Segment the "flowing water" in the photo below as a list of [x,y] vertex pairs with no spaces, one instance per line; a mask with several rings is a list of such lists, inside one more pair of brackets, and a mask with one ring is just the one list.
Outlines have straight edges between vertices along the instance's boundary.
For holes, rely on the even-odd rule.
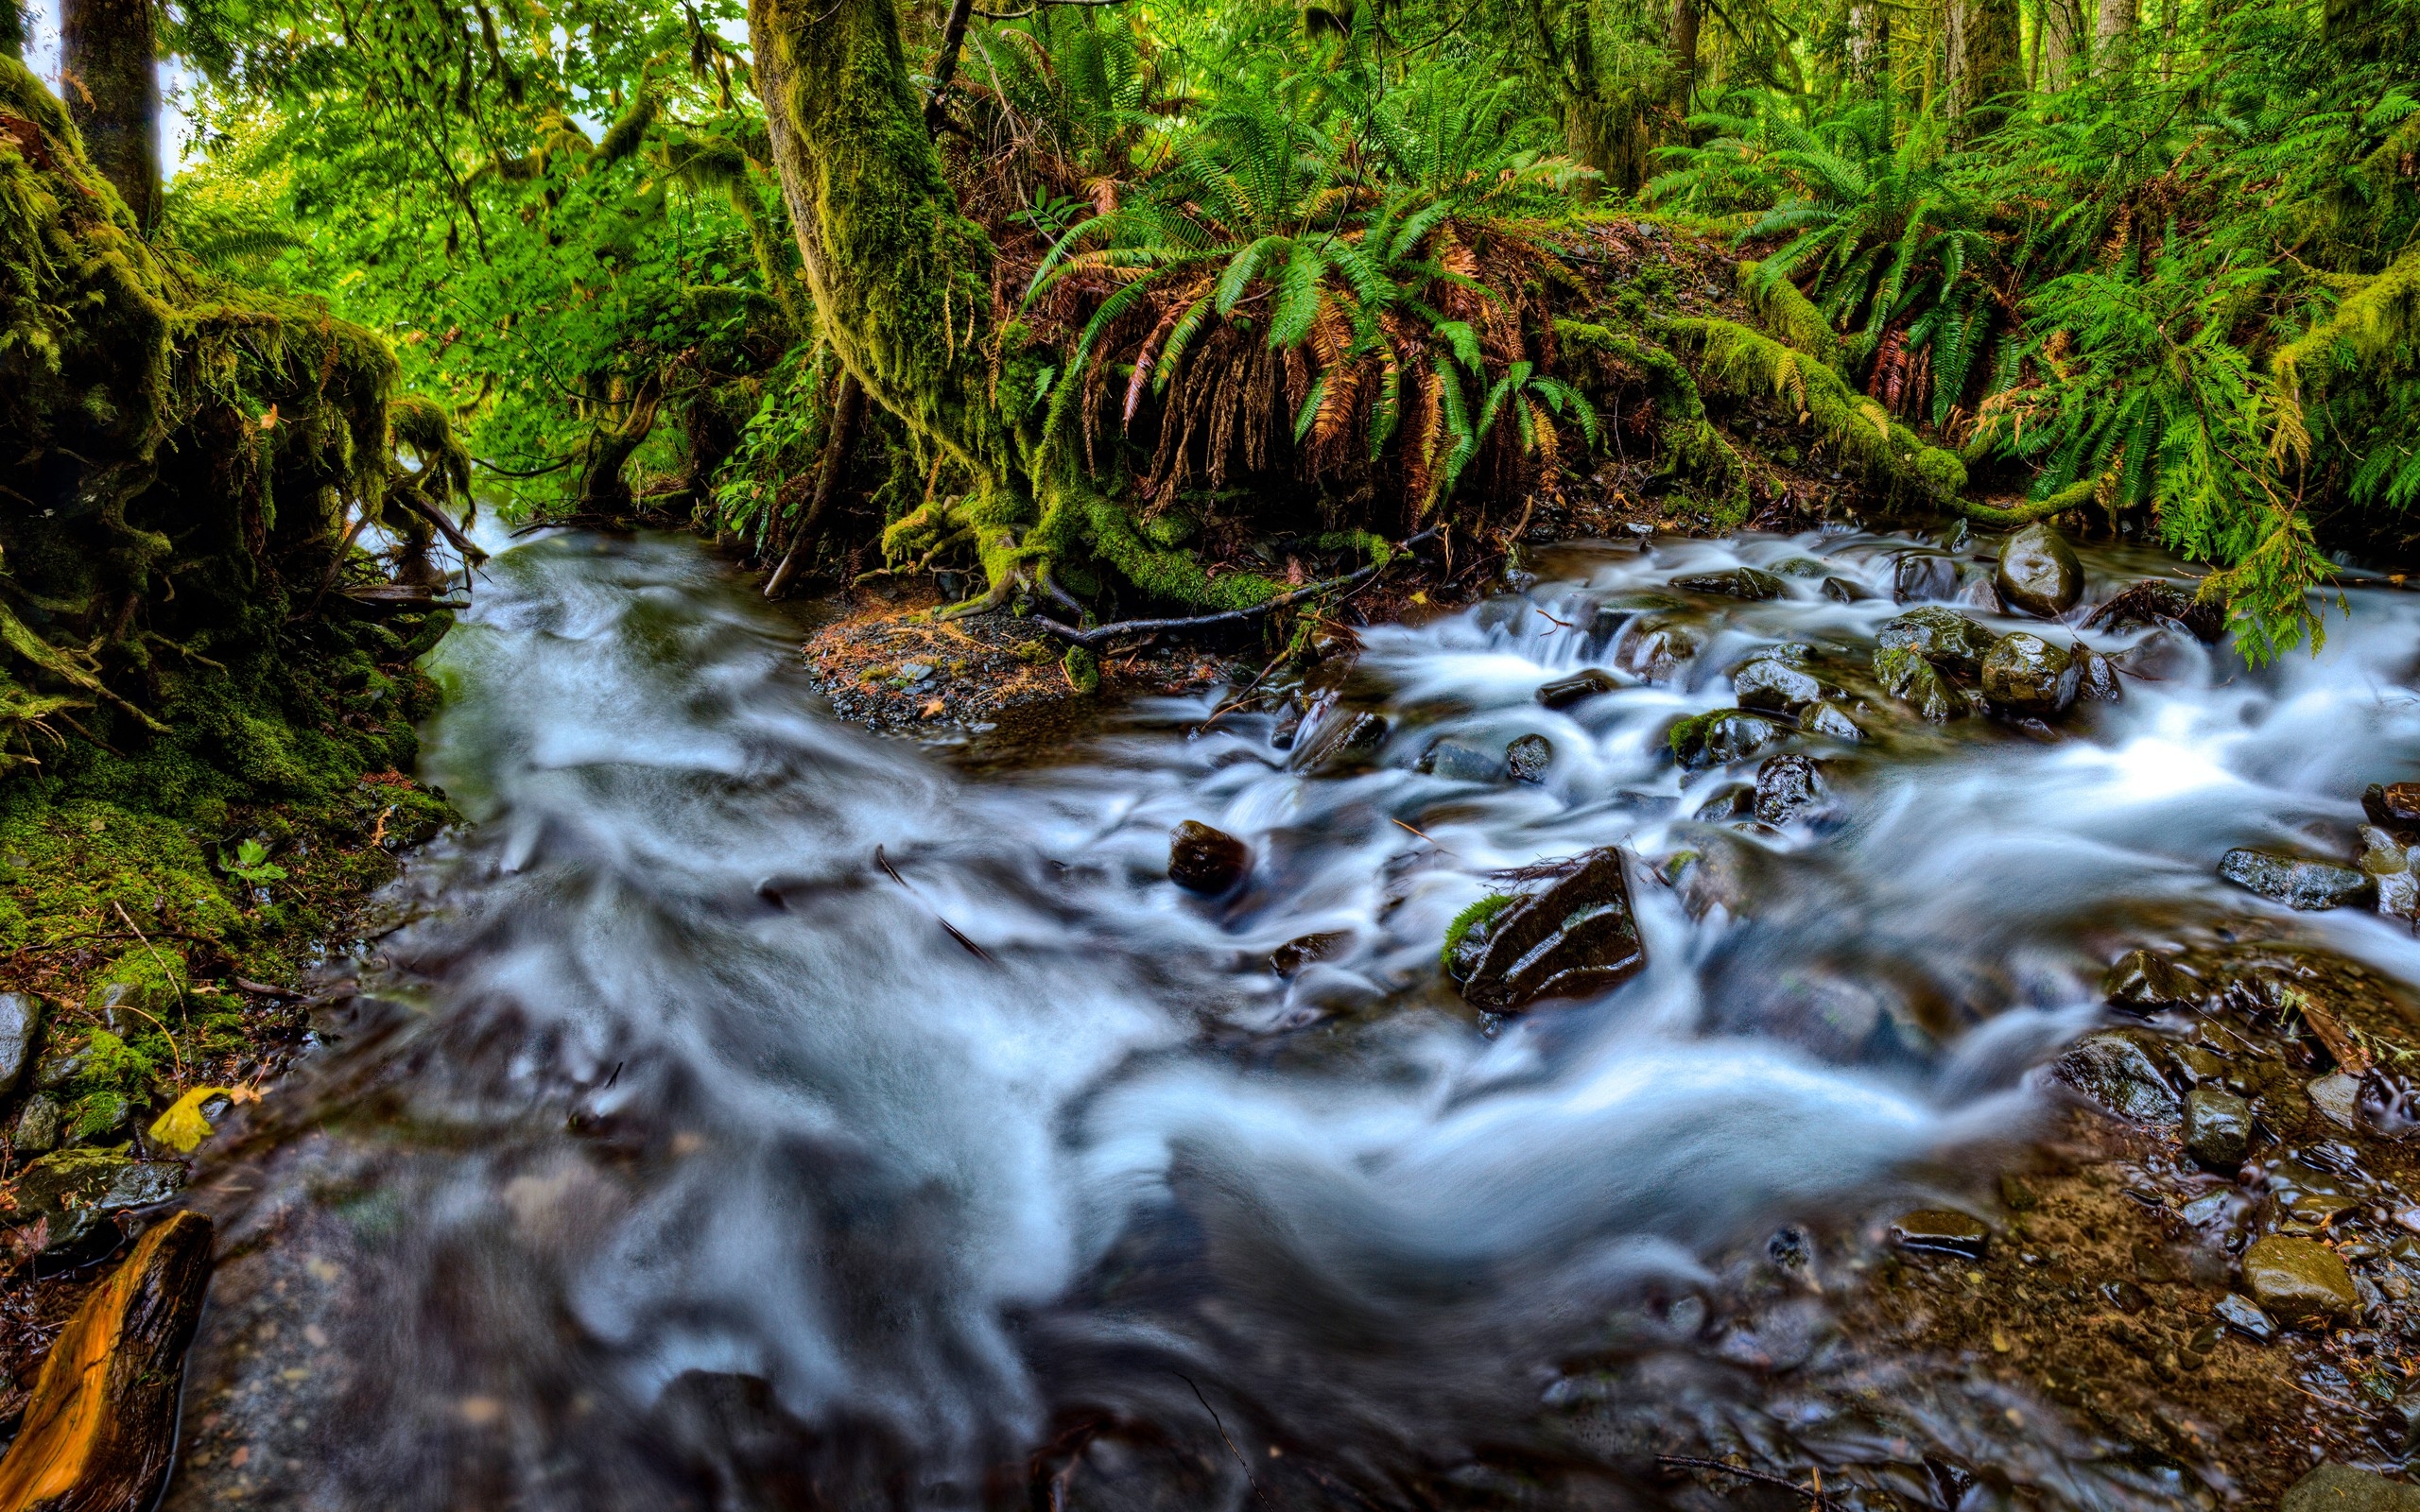
[[[2140,673],[2047,742],[1979,719],[1931,728],[1875,715],[1868,743],[1828,751],[1826,805],[1776,830],[1691,818],[1744,772],[1679,773],[1663,746],[1673,717],[1730,703],[1726,668],[1755,645],[1790,639],[1862,662],[1906,541],[1849,534],[1561,549],[1525,591],[1419,627],[1372,628],[1343,696],[1393,720],[1374,767],[1340,776],[1292,770],[1272,715],[1173,700],[1139,707],[1018,768],[868,735],[818,711],[786,627],[757,610],[689,542],[558,535],[500,557],[439,661],[450,692],[424,768],[477,823],[416,861],[352,997],[323,1014],[323,1047],[199,1178],[199,1202],[222,1222],[220,1280],[187,1378],[185,1462],[168,1503],[342,1508],[1655,1506],[1639,1469],[1661,1447],[1792,1446],[1841,1466],[1962,1456],[2038,1505],[2171,1505],[2178,1486],[1955,1371],[1858,1357],[1826,1329],[1816,1285],[1746,1339],[1720,1315],[1726,1287],[1800,1244],[1786,1226],[1841,1228],[1920,1196],[1969,1193],[2042,1119],[2035,1066],[2098,1019],[2099,974],[2118,953],[2273,910],[2212,875],[2230,845],[2346,843],[2361,785],[2420,755],[2413,598],[2360,591],[2323,655],[2255,671],[2172,630],[2087,635]],[[1626,847],[1649,969],[1613,993],[1496,1021],[1465,1008],[1437,968],[1441,936],[1495,870],[1614,844]],[[1696,626],[1703,649],[1671,675],[1551,713],[1531,695],[1550,676],[1623,659],[1626,604]],[[1169,828],[1190,817],[1246,838],[1256,866],[1237,897],[1206,902],[1166,880]],[[1809,559],[1873,596],[1843,603],[1804,576],[1770,603],[1659,595],[1676,574]],[[1491,749],[1536,731],[1557,753],[1540,784],[1459,782],[1413,769],[1441,733]],[[2399,980],[2420,980],[2420,947],[2374,915],[2342,911],[2290,926]],[[1682,850],[1721,859],[1715,896],[1664,885],[1650,868]],[[2093,599],[2163,561],[2090,556]],[[1270,953],[1307,935],[1338,936],[1281,976]]]

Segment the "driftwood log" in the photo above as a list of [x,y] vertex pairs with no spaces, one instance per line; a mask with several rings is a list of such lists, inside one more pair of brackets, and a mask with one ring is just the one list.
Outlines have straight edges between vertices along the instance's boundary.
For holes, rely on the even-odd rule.
[[145,1512],[156,1500],[172,1461],[183,1354],[194,1332],[210,1273],[214,1225],[198,1214],[182,1211],[147,1232],[116,1274],[91,1295],[63,1330],[40,1371],[19,1435],[0,1463],[0,1512]]

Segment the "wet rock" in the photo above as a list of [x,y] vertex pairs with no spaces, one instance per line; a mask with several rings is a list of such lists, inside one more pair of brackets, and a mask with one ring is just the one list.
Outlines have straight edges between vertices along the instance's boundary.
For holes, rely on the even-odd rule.
[[1385,717],[1373,713],[1348,710],[1331,710],[1307,740],[1297,750],[1291,764],[1295,770],[1313,776],[1340,775],[1363,768],[1372,764],[1385,740],[1390,725]]
[[1720,572],[1691,576],[1673,579],[1670,586],[1683,592],[1732,597],[1754,601],[1771,600],[1782,596],[1786,590],[1782,579],[1771,574],[1748,566]]
[[2315,1467],[2288,1489],[2278,1505],[2278,1512],[2420,1512],[2420,1488],[2367,1470],[2328,1463]]
[[2420,1087],[2405,1071],[2375,1065],[2360,1074],[2355,1103],[2355,1112],[2362,1126],[2390,1138],[2401,1139],[2420,1125]]
[[2420,831],[2420,783],[2399,782],[2391,784],[2370,784],[2363,793],[2361,801],[2365,814],[2373,823],[2390,830]]
[[2020,715],[2048,717],[2064,712],[2074,700],[2082,673],[2070,652],[2028,632],[2016,632],[2001,638],[1984,658],[1979,676],[1983,694],[1994,705]]
[[2014,533],[2003,543],[1993,583],[2004,604],[2013,610],[2040,618],[2056,618],[2074,607],[2083,594],[2083,576],[2080,563],[2068,544],[2048,524],[2038,522]]
[[2130,951],[2109,969],[2102,981],[2104,1000],[2113,1009],[2148,1015],[2174,1007],[2190,1005],[2200,1000],[2199,983],[2166,958],[2146,949]]
[[2114,662],[2106,655],[2079,644],[2072,653],[2079,671],[2078,697],[2085,701],[2118,702],[2123,700],[2123,692]]
[[2376,885],[2368,873],[2335,864],[2241,847],[2227,852],[2217,868],[2221,878],[2302,911],[2314,911],[2371,902],[2376,896]]
[[1198,821],[1186,820],[1172,830],[1168,877],[1181,887],[1208,897],[1223,896],[1239,884],[1252,868],[1251,849],[1239,839]]
[[1818,764],[1805,755],[1786,754],[1769,759],[1759,767],[1754,790],[1754,814],[1762,822],[1778,828],[1820,803],[1824,792]]
[[1676,682],[1704,647],[1704,637],[1697,627],[1683,621],[1650,614],[1633,622],[1613,657],[1616,669],[1651,683]]
[[2420,1393],[2407,1393],[2398,1397],[2380,1411],[2373,1425],[2373,1435],[2389,1454],[2399,1457],[2420,1451]]
[[2325,1117],[2341,1127],[2353,1130],[2361,1127],[2360,1109],[2360,1082],[2358,1077],[2341,1071],[2312,1080],[2305,1085],[2305,1092],[2314,1108]]
[[114,1212],[167,1200],[183,1185],[184,1166],[174,1160],[140,1160],[113,1151],[85,1148],[58,1151],[32,1162],[16,1180],[11,1206],[0,1218],[0,1225],[22,1231],[30,1226],[44,1225],[43,1253],[58,1255],[78,1248]]
[[2345,1263],[2334,1250],[2315,1241],[2292,1235],[2273,1234],[2255,1241],[2243,1253],[2241,1266],[2245,1286],[2266,1313],[2290,1321],[2312,1318],[2355,1318],[2360,1313],[2360,1297]]
[[2274,1322],[2254,1303],[2239,1296],[2230,1295],[2221,1298],[2214,1308],[2214,1315],[2221,1324],[2256,1343],[2266,1344],[2273,1340],[2276,1331]]
[[1507,744],[1504,760],[1507,773],[1514,782],[1535,784],[1542,782],[1553,761],[1553,747],[1547,737],[1533,733],[1518,737]]
[[58,1102],[46,1093],[38,1092],[28,1099],[19,1116],[10,1138],[11,1146],[19,1153],[41,1154],[56,1148],[60,1131],[61,1110]]
[[1858,743],[1863,739],[1863,732],[1854,719],[1842,706],[1836,701],[1824,700],[1810,704],[1800,715],[1801,729],[1809,733],[1848,743]]
[[1602,669],[1589,668],[1569,676],[1547,682],[1537,689],[1534,696],[1537,702],[1550,709],[1563,710],[1596,696],[1613,691],[1619,685],[1615,678]]
[[1964,706],[1934,664],[1909,647],[1885,647],[1874,653],[1874,669],[1884,694],[1910,705],[1921,718],[1929,723],[1945,723],[1963,713]]
[[2420,923],[2420,845],[2406,845],[2394,832],[2366,824],[2359,832],[2364,847],[2359,868],[2373,879],[2377,893],[2377,907],[2381,914]]
[[1290,978],[1311,964],[1329,959],[1341,953],[1353,938],[1349,931],[1332,931],[1303,936],[1285,943],[1271,953],[1270,960],[1272,971],[1281,977]]
[[1992,633],[1972,619],[1937,606],[1915,609],[1886,622],[1877,632],[1880,645],[1886,649],[1904,648],[1950,672],[1974,675],[1993,644]]
[[89,1044],[85,1040],[79,1039],[73,1043],[42,1057],[35,1069],[34,1081],[37,1087],[45,1091],[54,1091],[63,1087],[80,1073],[90,1058]]
[[1602,604],[1594,610],[1589,620],[1585,637],[1586,655],[1592,658],[1603,655],[1621,629],[1638,611],[1633,609]]
[[2169,580],[2147,579],[2131,586],[2093,610],[2083,623],[2086,628],[2124,629],[2176,625],[2190,636],[2204,643],[2214,642],[2224,632],[2225,613],[2221,604],[2201,600],[2192,590]]
[[1809,649],[1798,644],[1766,648],[1747,658],[1731,670],[1735,696],[1740,707],[1793,715],[1809,705],[1832,695],[1834,691],[1804,664]]
[[1982,1222],[1963,1212],[1942,1209],[1925,1209],[1907,1213],[1892,1223],[1890,1236],[1893,1244],[1904,1249],[1952,1254],[1979,1260],[1989,1247],[1990,1230]]
[[1955,560],[1945,555],[1928,552],[1908,552],[1896,558],[1893,564],[1893,595],[1895,602],[1910,603],[1944,599],[1953,594],[1959,586]]
[[1703,823],[1718,823],[1744,818],[1754,815],[1754,790],[1750,786],[1735,786],[1725,790],[1700,805],[1691,816],[1693,821]]
[[1823,579],[1829,575],[1830,570],[1827,564],[1816,558],[1802,556],[1786,558],[1773,564],[1772,571],[1781,576],[1810,581]]
[[2134,1030],[2102,1030],[2084,1036],[2053,1062],[2051,1076],[2116,1118],[2141,1125],[2175,1124],[2182,1116],[2183,1103],[2162,1069],[2162,1043],[2156,1037]]
[[1417,765],[1417,771],[1451,781],[1474,782],[1495,782],[1505,776],[1506,762],[1502,755],[1449,737],[1436,742],[1423,754]]
[[1583,855],[1542,889],[1515,901],[1487,922],[1484,941],[1475,953],[1461,984],[1464,1000],[1484,1008],[1507,1012],[1547,996],[1577,996],[1608,990],[1636,974],[1646,960],[1633,918],[1622,851],[1609,847]]
[[2188,1155],[2213,1170],[2230,1170],[2239,1165],[2247,1152],[2252,1113],[2247,1101],[2215,1086],[2196,1086],[2184,1099],[2184,1142]]
[[1739,710],[1720,710],[1676,723],[1668,736],[1668,746],[1684,770],[1700,771],[1755,757],[1789,738],[1792,729],[1764,714]]
[[1835,576],[1824,578],[1820,588],[1826,597],[1841,603],[1852,603],[1864,601],[1874,597],[1873,593],[1862,586],[1851,580]]
[[25,1072],[38,1040],[41,1019],[41,1000],[29,994],[10,992],[0,994],[0,1095],[13,1090]]
[[120,1268],[88,1296],[59,1335],[35,1383],[19,1435],[0,1464],[0,1503],[10,1507],[142,1508],[157,1501],[174,1455],[183,1357],[199,1318],[211,1270],[213,1225],[199,1214],[183,1212],[150,1229]]

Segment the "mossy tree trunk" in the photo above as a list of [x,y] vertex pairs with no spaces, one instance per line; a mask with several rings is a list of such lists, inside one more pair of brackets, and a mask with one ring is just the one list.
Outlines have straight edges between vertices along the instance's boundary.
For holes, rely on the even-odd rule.
[[1686,112],[1698,82],[1703,14],[1699,0],[1672,0],[1669,17],[1668,47],[1669,60],[1671,98],[1677,109]]
[[1953,0],[1949,8],[1948,78],[1950,112],[1960,121],[1962,133],[1971,135],[1996,127],[2005,113],[2005,104],[1994,104],[2025,87],[2017,0]]
[[2139,0],[2099,0],[2095,32],[2095,62],[2098,69],[2123,67],[2138,20]]
[[147,235],[156,228],[161,196],[159,136],[161,102],[157,75],[157,37],[152,0],[64,0],[61,14],[63,99],[95,167],[117,191]]

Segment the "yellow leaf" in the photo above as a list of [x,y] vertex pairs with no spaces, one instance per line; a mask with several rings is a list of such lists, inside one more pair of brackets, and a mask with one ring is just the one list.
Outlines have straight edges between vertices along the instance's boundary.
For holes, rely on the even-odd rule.
[[198,1087],[186,1092],[153,1123],[149,1130],[150,1141],[182,1154],[189,1154],[215,1130],[201,1110],[202,1107],[212,1097],[223,1097],[234,1102],[243,1090],[221,1087]]

